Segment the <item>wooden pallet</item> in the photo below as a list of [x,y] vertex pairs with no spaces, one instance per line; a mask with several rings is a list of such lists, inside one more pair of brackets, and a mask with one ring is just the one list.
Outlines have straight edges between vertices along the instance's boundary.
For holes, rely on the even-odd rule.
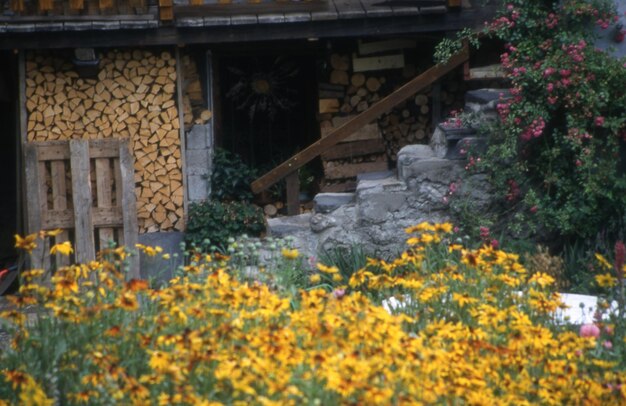
[[[128,140],[107,139],[103,140],[83,140],[36,142],[26,144],[25,152],[28,222],[29,233],[45,230],[62,229],[55,242],[72,241],[75,249],[74,259],[76,263],[88,263],[96,258],[96,250],[108,247],[110,241],[133,248],[137,242],[137,222],[133,159],[129,147]],[[49,247],[40,246],[32,256],[32,267],[45,269],[56,268],[70,264],[70,258],[61,256],[52,259],[48,253]],[[131,258],[130,269],[132,277],[139,277],[138,259],[135,255]]]

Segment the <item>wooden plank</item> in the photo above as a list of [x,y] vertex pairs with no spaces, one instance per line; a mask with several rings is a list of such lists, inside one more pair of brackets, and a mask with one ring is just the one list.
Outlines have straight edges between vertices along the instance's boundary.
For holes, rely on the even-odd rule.
[[[135,189],[134,176],[134,165],[132,153],[128,143],[121,143],[119,147],[119,164],[121,179],[122,197],[121,204],[123,220],[123,234],[124,244],[131,249],[134,249],[138,241],[138,228]],[[140,278],[139,255],[134,255],[129,258],[129,275],[134,278]]]
[[57,228],[66,229],[70,229],[74,227],[74,215],[73,211],[69,209],[58,210],[52,209],[42,213],[42,229],[48,230],[59,229]]
[[356,177],[359,173],[375,172],[388,170],[388,164],[385,155],[383,160],[378,160],[373,162],[369,162],[352,164],[345,164],[329,165],[329,163],[324,165],[324,176],[328,179],[342,179]]
[[[47,141],[45,142],[38,142],[32,143],[38,147],[38,159],[42,161],[65,160],[70,158],[69,141]],[[101,139],[97,140],[89,140],[89,154],[91,158],[113,158],[118,156],[119,152],[119,141],[114,139]]]
[[91,159],[102,158],[114,158],[119,156],[119,140],[115,139],[99,139],[95,140],[89,140],[89,155]]
[[327,0],[333,2],[337,10],[339,19],[347,19],[362,18],[366,16],[365,11],[359,2],[348,0]]
[[[113,159],[114,185],[115,183],[115,204],[117,207],[121,207],[123,198],[122,193],[122,179],[120,165],[119,154],[118,152],[118,157]],[[117,240],[118,246],[124,246],[125,244],[123,229],[123,220],[122,222],[122,227],[118,228],[117,233]]]
[[[66,173],[66,166],[64,161],[50,161],[51,169],[52,193],[53,210],[67,210],[67,196]],[[66,266],[69,265],[69,257],[61,254],[56,254],[56,263],[58,267]],[[55,237],[55,243],[58,244],[69,240],[69,234],[67,230],[65,230]]]
[[388,17],[393,16],[393,10],[387,5],[383,3],[379,0],[360,0],[363,9],[365,10],[367,17]]
[[95,259],[94,231],[92,219],[92,201],[90,177],[89,144],[87,140],[70,140],[70,153],[74,212],[75,246],[75,256],[77,263],[87,263]]
[[[25,173],[27,213],[27,234],[39,232],[42,228],[41,210],[39,186],[39,172],[37,155],[37,151],[35,145],[25,144],[24,149]],[[43,268],[44,247],[39,242],[37,246],[32,252],[30,266],[35,269],[39,269]]]
[[45,161],[66,160],[70,158],[69,143],[68,141],[62,141],[60,142],[45,142],[31,143],[36,146],[37,146],[38,160]]
[[[111,15],[91,14],[89,15],[55,15],[53,22],[82,22],[101,21],[118,22],[131,21],[156,21],[154,14],[117,14]],[[45,22],[50,22],[51,20],[50,16],[36,15],[28,15],[24,16],[19,16],[19,20],[14,17],[0,16],[0,22],[13,22],[18,21],[21,23],[32,22],[30,23]]]
[[[186,224],[189,203],[188,198],[188,194],[186,162],[186,147],[184,118],[182,113],[183,109],[183,86],[182,82],[183,78],[183,67],[181,62],[180,51],[178,46],[175,51],[176,66],[177,74],[176,80],[177,96],[176,94],[179,114],[178,116],[179,120],[179,136],[181,152],[181,169],[183,176],[182,175],[183,197],[184,223]],[[210,99],[212,96],[209,92],[206,97]]]
[[[112,178],[109,158],[97,158],[95,161],[96,187],[97,207],[99,209],[112,207]],[[114,240],[114,230],[109,227],[101,227],[98,229],[99,243],[100,250],[107,248],[112,240]],[[94,218],[94,226],[96,222]]]
[[290,174],[286,177],[286,186],[287,208],[287,214],[291,216],[300,214],[300,202],[299,198],[300,188],[299,176],[297,171]]
[[417,6],[401,5],[396,5],[392,6],[392,8],[395,17],[396,16],[408,16],[419,15],[419,9]]
[[368,140],[346,143],[341,143],[335,146],[331,149],[321,154],[322,159],[327,160],[332,160],[356,157],[372,154],[385,152],[385,145],[383,139],[371,139],[373,140]]
[[75,10],[82,10],[84,7],[84,0],[69,0],[69,3],[70,9]]
[[382,114],[391,110],[395,106],[430,85],[435,81],[454,69],[469,58],[469,51],[466,43],[462,50],[452,56],[447,63],[435,65],[376,103],[368,109],[343,125],[326,137],[320,139],[253,182],[251,186],[253,192],[258,193],[266,189],[315,158],[375,119]]
[[53,9],[53,1],[51,0],[38,0],[38,8],[40,12],[44,12],[49,11]]
[[361,72],[381,70],[392,69],[398,69],[404,67],[404,54],[400,54],[358,58],[355,53],[352,58],[353,72]]
[[396,50],[416,48],[417,44],[416,40],[408,39],[397,39],[395,40],[380,41],[370,42],[358,41],[358,49],[359,55],[368,55],[390,51]]

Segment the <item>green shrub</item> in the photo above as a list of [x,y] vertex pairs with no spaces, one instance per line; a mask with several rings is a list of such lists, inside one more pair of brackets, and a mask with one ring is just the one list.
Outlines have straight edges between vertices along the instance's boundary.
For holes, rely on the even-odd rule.
[[257,171],[246,164],[242,160],[239,156],[229,151],[217,147],[214,154],[213,167],[213,171],[211,177],[211,195],[214,200],[223,201],[250,201],[253,197],[250,187],[251,182],[257,177]]
[[259,207],[247,202],[240,202],[236,201],[224,202],[212,200],[193,204],[190,207],[187,228],[187,241],[198,246],[208,245],[206,239],[214,246],[225,247],[229,238],[245,234],[253,236],[258,236],[265,231],[265,220],[263,212]]

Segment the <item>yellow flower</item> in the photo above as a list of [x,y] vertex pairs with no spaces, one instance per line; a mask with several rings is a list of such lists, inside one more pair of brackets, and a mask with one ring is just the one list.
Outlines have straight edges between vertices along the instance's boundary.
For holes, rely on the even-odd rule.
[[284,257],[291,260],[296,259],[299,255],[299,253],[297,249],[291,249],[283,248],[281,251],[281,252],[283,256]]
[[614,277],[608,273],[605,274],[597,275],[596,274],[595,279],[597,284],[601,287],[606,287],[610,288],[616,286],[618,281],[617,282],[617,278]]
[[538,272],[534,274],[533,274],[531,278],[529,279],[529,283],[533,283],[533,282],[538,284],[542,287],[548,286],[554,283],[555,279],[549,275],[545,273]]
[[16,234],[15,237],[15,248],[22,249],[26,251],[30,254],[37,246],[35,241],[37,238],[37,234],[33,233],[24,237],[22,237]]
[[339,273],[335,273],[334,275],[333,273],[332,279],[333,281],[338,282],[342,280],[343,279],[341,275]]
[[602,266],[603,267],[607,269],[611,269],[612,267],[612,266],[601,254],[597,253],[596,252],[595,256],[598,261]]
[[138,309],[139,305],[136,296],[132,292],[126,291],[117,299],[116,304],[120,308],[130,311],[134,311]]
[[57,229],[53,230],[50,230],[45,232],[45,236],[46,235],[50,237],[55,237],[63,232],[63,230],[61,229]]
[[50,250],[50,254],[54,254],[58,253],[62,255],[69,256],[73,251],[73,249],[71,243],[72,242],[66,241],[65,242],[52,246]]
[[321,275],[316,273],[316,274],[311,275],[309,279],[311,283],[319,283],[321,280]]
[[330,274],[339,273],[339,269],[335,266],[333,266],[329,267],[318,262],[317,267],[319,271]]

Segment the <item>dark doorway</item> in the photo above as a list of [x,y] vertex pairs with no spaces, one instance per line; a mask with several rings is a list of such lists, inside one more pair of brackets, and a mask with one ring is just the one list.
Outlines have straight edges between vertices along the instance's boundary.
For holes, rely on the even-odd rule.
[[218,138],[222,147],[240,155],[246,163],[262,171],[270,169],[319,138],[319,131],[315,118],[317,100],[315,66],[315,59],[313,55],[299,55],[284,51],[280,54],[269,51],[255,55],[237,56],[221,56],[219,62],[220,126]]
[[18,89],[17,56],[10,52],[0,51],[0,188],[2,196],[0,200],[0,268],[4,268],[8,262],[15,256],[14,239],[13,235],[18,231],[17,190],[17,171],[18,109]]

